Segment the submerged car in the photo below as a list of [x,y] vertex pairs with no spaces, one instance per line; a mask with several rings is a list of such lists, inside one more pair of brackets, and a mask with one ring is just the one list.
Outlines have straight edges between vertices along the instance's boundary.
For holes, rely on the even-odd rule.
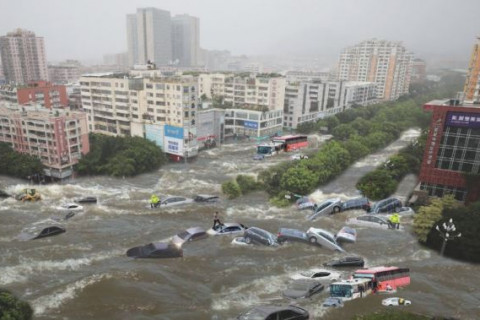
[[341,211],[341,200],[338,198],[332,198],[324,201],[313,207],[314,213],[307,218],[308,220],[312,220],[321,215],[328,215],[336,213],[340,211]]
[[278,233],[277,236],[277,240],[279,244],[282,244],[287,241],[307,242],[308,244],[309,240],[307,234],[304,232],[296,229],[284,228],[280,228]]
[[232,241],[231,243],[235,245],[239,245],[244,246],[249,245],[249,244],[245,242],[245,238],[243,237],[235,237]]
[[308,209],[312,209],[316,206],[315,202],[308,197],[304,196],[306,197],[302,197],[296,200],[296,205],[299,210]]
[[284,296],[291,299],[295,299],[310,298],[315,295],[319,293],[324,290],[324,285],[318,281],[307,279],[300,279],[293,282],[283,293]]
[[387,198],[379,201],[374,204],[370,212],[376,214],[381,213],[392,213],[396,211],[399,208],[403,206],[401,201],[399,199],[391,197],[392,198]]
[[245,243],[249,244],[251,243],[256,244],[260,244],[270,246],[274,246],[278,244],[276,236],[269,232],[260,228],[256,227],[251,227],[247,229],[246,229],[243,236],[245,240]]
[[253,160],[264,160],[265,158],[266,157],[262,154],[256,154],[253,156]]
[[348,219],[347,222],[349,224],[353,224],[361,226],[365,226],[374,227],[384,228],[388,229],[389,225],[388,219],[385,217],[380,215],[365,214],[367,215],[362,215],[354,218]]
[[336,241],[334,235],[323,229],[310,227],[307,231],[307,235],[311,244],[317,244],[329,249],[337,251],[344,252],[344,250]]
[[348,242],[352,243],[356,242],[356,240],[357,234],[356,229],[348,227],[349,226],[345,226],[341,228],[336,235],[335,238],[337,242]]
[[243,224],[237,223],[224,223],[222,224],[217,224],[215,228],[211,228],[206,232],[210,235],[220,235],[237,234],[244,233],[244,232],[246,228]]
[[290,157],[292,161],[293,160],[299,160],[308,159],[308,156],[303,154],[295,154]]
[[394,306],[407,305],[411,305],[411,301],[403,298],[396,297],[392,297],[390,298],[389,298],[382,300],[382,305],[387,306]]
[[88,196],[86,197],[80,198],[75,200],[76,203],[97,203],[97,198],[92,196]]
[[80,211],[84,209],[83,206],[80,205],[75,203],[67,203],[62,205],[56,208],[59,210],[76,211]]
[[290,278],[295,280],[300,279],[312,279],[330,281],[336,281],[340,279],[340,273],[326,269],[318,268],[312,268],[312,269],[300,272],[292,275]]
[[358,198],[354,198],[343,202],[341,208],[342,211],[349,210],[358,209],[362,209],[368,212],[371,210],[371,205],[369,199],[365,197],[360,197]]
[[177,246],[180,247],[185,243],[202,239],[209,237],[208,236],[206,232],[203,228],[199,227],[194,227],[186,229],[186,230],[179,233],[172,238],[171,242]]
[[66,230],[63,226],[57,225],[50,225],[48,226],[35,226],[22,230],[22,232],[18,237],[19,240],[31,240],[43,238],[58,235],[66,232]]
[[365,263],[363,258],[358,256],[348,256],[332,260],[326,263],[324,263],[324,266],[333,267],[363,267]]
[[308,311],[300,307],[291,305],[285,306],[264,305],[255,307],[243,313],[236,318],[238,320],[308,320],[310,317]]
[[410,207],[400,207],[395,210],[395,212],[402,216],[410,216],[415,214],[415,211]]
[[127,250],[126,254],[128,257],[139,258],[174,258],[183,256],[183,250],[177,246],[169,243],[154,242],[145,245],[132,248]]
[[160,205],[157,207],[167,207],[185,204],[191,203],[194,201],[193,199],[179,196],[168,196],[160,201]]
[[325,307],[332,307],[336,308],[339,307],[343,307],[344,305],[344,303],[342,299],[341,298],[333,297],[329,297],[323,302],[322,306]]
[[203,195],[197,195],[194,197],[194,201],[197,202],[207,202],[209,203],[216,202],[219,200],[219,196],[211,195],[205,195],[201,194]]

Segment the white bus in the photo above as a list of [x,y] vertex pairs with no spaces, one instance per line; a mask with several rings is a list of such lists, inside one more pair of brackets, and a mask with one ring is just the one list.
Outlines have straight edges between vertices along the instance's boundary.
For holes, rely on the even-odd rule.
[[364,279],[355,279],[343,280],[335,282],[330,285],[330,296],[333,297],[339,298],[345,301],[364,297],[372,293],[372,284],[371,279],[362,278]]

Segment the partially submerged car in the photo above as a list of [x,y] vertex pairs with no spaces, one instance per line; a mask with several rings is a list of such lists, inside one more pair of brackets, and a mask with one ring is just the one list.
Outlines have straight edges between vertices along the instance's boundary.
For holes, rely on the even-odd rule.
[[334,235],[323,229],[310,227],[307,231],[307,235],[310,243],[315,244],[321,245],[323,247],[336,251],[344,252],[344,249],[336,242],[335,237]]
[[206,232],[210,235],[220,235],[239,234],[243,234],[246,228],[243,224],[237,223],[225,223],[221,224],[217,224],[215,228],[211,228]]
[[333,271],[327,269],[319,268],[313,268],[308,270],[299,272],[294,274],[290,276],[290,278],[295,280],[300,279],[314,279],[324,281],[337,281],[341,276],[339,272]]
[[25,201],[29,201],[34,202],[40,200],[41,200],[41,196],[37,191],[36,189],[28,188],[26,189],[25,189],[21,192],[15,195],[15,198],[20,201],[24,202]]
[[175,245],[167,243],[157,242],[153,242],[142,246],[138,246],[127,250],[126,254],[128,257],[139,258],[174,258],[183,256],[183,250],[179,247]]
[[216,202],[219,200],[219,196],[211,195],[199,194],[194,197],[194,201],[196,202],[200,202],[205,203],[205,202],[209,203]]
[[387,218],[381,215],[365,214],[367,215],[362,215],[354,218],[348,219],[347,222],[349,224],[353,224],[361,226],[375,227],[380,228],[384,228],[388,229],[389,227],[389,223]]
[[262,154],[256,154],[253,156],[253,160],[264,160],[265,158],[266,157]]
[[362,209],[368,212],[371,210],[371,205],[369,199],[365,197],[360,197],[356,198],[350,199],[349,200],[342,202],[341,211],[357,209]]
[[309,220],[312,220],[321,215],[325,216],[326,215],[330,215],[341,211],[341,207],[342,201],[338,198],[332,198],[324,201],[313,207],[314,213],[306,218]]
[[299,160],[308,159],[308,156],[300,153],[296,154],[295,154],[290,157],[291,160]]
[[344,303],[342,299],[341,298],[333,297],[329,297],[323,302],[322,306],[325,307],[334,307],[332,308],[343,307],[344,305]]
[[208,237],[208,235],[204,229],[200,227],[193,227],[186,229],[186,230],[179,233],[172,238],[171,243],[175,244],[176,246],[181,247],[184,243],[198,240],[203,239]]
[[66,232],[66,230],[63,226],[57,225],[44,225],[42,226],[39,225],[24,229],[20,235],[18,237],[19,240],[30,240],[43,238],[58,235]]
[[363,258],[358,256],[347,256],[332,260],[326,263],[324,263],[324,266],[335,267],[363,267],[365,263]]
[[179,196],[168,196],[160,201],[160,205],[157,207],[169,207],[179,205],[186,204],[194,202],[194,200],[193,199]]
[[274,246],[278,244],[276,236],[269,232],[260,228],[256,227],[251,227],[247,229],[246,229],[243,236],[245,240],[245,243],[249,244],[251,243],[256,244],[260,244],[270,246]]
[[324,286],[321,282],[309,279],[300,279],[294,281],[283,293],[284,296],[291,299],[295,299],[310,298],[315,295],[323,291]]
[[411,216],[415,214],[415,211],[410,207],[400,207],[396,209],[395,212],[402,216]]
[[74,200],[74,202],[79,203],[97,203],[97,198],[93,196],[88,196]]
[[307,320],[311,318],[308,311],[300,307],[291,305],[285,306],[264,305],[255,307],[243,313],[236,318],[238,320]]
[[390,297],[392,298],[387,298],[382,300],[382,305],[387,306],[396,306],[407,305],[411,305],[411,301],[403,298],[397,297]]
[[278,233],[277,236],[277,240],[279,244],[282,244],[287,241],[307,242],[308,244],[309,240],[307,234],[304,232],[296,229],[286,228],[280,228]]
[[80,211],[84,209],[83,206],[80,205],[76,203],[66,203],[56,208],[59,210],[68,211]]
[[335,237],[335,238],[337,242],[347,242],[352,243],[356,242],[357,234],[356,229],[346,226],[344,226],[338,231]]
[[392,213],[396,211],[399,208],[403,206],[402,203],[399,199],[391,197],[392,198],[387,198],[379,201],[377,202],[372,206],[371,213],[377,214],[380,213]]

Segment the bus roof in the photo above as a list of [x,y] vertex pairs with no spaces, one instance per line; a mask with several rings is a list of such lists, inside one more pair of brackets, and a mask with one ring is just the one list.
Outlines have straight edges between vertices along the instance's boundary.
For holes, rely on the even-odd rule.
[[360,269],[356,270],[355,273],[361,273],[359,274],[370,273],[375,273],[385,271],[397,270],[401,268],[394,266],[377,266],[379,267],[375,267]]
[[286,136],[273,137],[273,140],[285,140],[294,138],[303,137],[307,137],[304,135],[284,135]]

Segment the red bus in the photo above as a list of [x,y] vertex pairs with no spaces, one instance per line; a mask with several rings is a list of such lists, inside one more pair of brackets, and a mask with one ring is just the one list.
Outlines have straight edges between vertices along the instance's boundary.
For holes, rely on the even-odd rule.
[[374,291],[375,292],[384,292],[396,290],[399,286],[400,287],[406,286],[410,284],[410,277],[408,268],[402,268],[391,266],[387,267],[383,266],[368,268],[356,270],[352,278],[367,278],[371,279]]
[[302,148],[308,147],[308,143],[307,136],[303,135],[286,135],[288,136],[275,137],[272,139],[273,143],[277,143],[279,142],[283,144],[282,149],[287,152],[296,150]]

